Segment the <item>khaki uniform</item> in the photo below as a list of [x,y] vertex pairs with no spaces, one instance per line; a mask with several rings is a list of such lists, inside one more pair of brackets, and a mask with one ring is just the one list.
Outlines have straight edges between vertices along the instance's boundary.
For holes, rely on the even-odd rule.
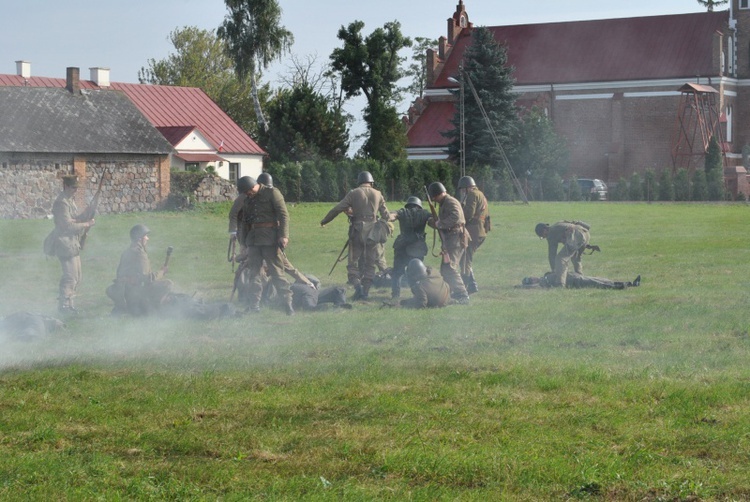
[[458,299],[468,298],[468,293],[462,278],[460,267],[465,250],[468,238],[465,228],[465,220],[462,208],[457,199],[446,193],[442,201],[439,205],[437,225],[431,220],[430,225],[438,228],[442,242],[442,258],[440,270],[441,274],[450,287],[452,296]]
[[473,258],[475,253],[484,241],[486,237],[485,222],[489,214],[487,199],[481,191],[476,187],[469,187],[465,189],[465,195],[462,201],[462,207],[466,221],[466,228],[471,239],[467,247],[464,259],[463,274],[463,278],[469,292],[477,292],[477,287],[473,271]]
[[242,210],[243,220],[240,235],[248,254],[248,267],[250,279],[250,285],[248,293],[250,308],[254,310],[259,309],[263,291],[263,281],[261,270],[265,262],[267,272],[277,292],[284,300],[286,305],[291,309],[292,301],[292,295],[288,281],[284,278],[284,256],[279,245],[280,239],[289,237],[289,216],[283,196],[278,189],[261,185],[256,195],[246,197]]
[[86,227],[81,214],[79,214],[73,196],[69,196],[63,191],[54,202],[52,210],[55,225],[54,254],[59,259],[62,270],[62,276],[60,280],[58,301],[59,307],[73,307],[73,300],[82,277],[80,254],[81,248],[80,239]]
[[[584,226],[569,222],[558,222],[550,226],[546,238],[548,242],[548,259],[553,275],[553,285],[560,286],[565,286],[568,272],[568,264],[572,261],[576,273],[582,274],[582,266],[581,261],[582,255],[590,238],[588,230]],[[559,252],[557,251],[558,245],[563,245]]]
[[427,277],[411,285],[413,298],[401,301],[402,306],[410,308],[445,307],[450,301],[451,291],[448,285],[441,276],[430,267],[427,267]]
[[[378,212],[383,219],[388,219],[389,214],[383,197],[380,191],[367,184],[363,184],[349,192],[321,221],[321,225],[325,225],[334,219],[338,214],[346,211],[351,208],[349,239],[349,252],[347,270],[349,283],[357,286],[361,285],[364,290],[368,290],[372,282],[379,259],[377,243],[366,239],[377,218]],[[359,268],[359,260],[364,255],[364,265],[361,274]]]
[[157,279],[155,274],[152,270],[146,249],[141,242],[131,242],[131,246],[122,253],[117,271],[117,276],[112,285],[107,288],[106,293],[113,301],[115,305],[114,312],[119,313],[127,312],[136,316],[153,314],[158,309],[172,289],[173,281],[165,279]]

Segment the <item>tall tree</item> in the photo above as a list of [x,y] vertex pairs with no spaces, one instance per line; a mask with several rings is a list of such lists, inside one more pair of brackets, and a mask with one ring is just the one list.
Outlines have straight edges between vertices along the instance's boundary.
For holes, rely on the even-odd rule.
[[290,48],[293,43],[293,34],[280,25],[281,9],[276,0],[224,0],[229,12],[217,32],[219,37],[226,42],[228,54],[234,59],[236,73],[241,80],[249,79],[256,115],[260,129],[264,131],[268,131],[268,125],[263,113],[258,93],[256,73],[263,69],[267,69],[270,64]]
[[706,7],[708,12],[714,11],[714,8],[728,3],[729,0],[697,0],[698,3],[703,6]]
[[[196,27],[184,27],[173,31],[168,35],[176,51],[161,60],[149,59],[146,66],[141,68],[138,73],[139,82],[158,85],[197,87],[201,89],[248,134],[255,136],[257,132],[255,117],[246,82],[238,80],[234,71],[234,61],[227,55],[225,44],[214,32],[200,29]],[[264,100],[268,93],[268,88],[261,90],[260,99]]]
[[[471,45],[465,51],[462,64],[463,70],[455,79],[463,79],[464,97],[465,160],[467,166],[474,165],[478,166],[489,165],[495,171],[504,169],[504,163],[501,152],[498,148],[481,112],[479,104],[470,91],[468,78],[470,79],[489,118],[492,128],[504,150],[508,152],[518,124],[516,105],[516,96],[513,92],[513,68],[508,65],[507,52],[506,48],[495,40],[490,30],[485,27],[473,28]],[[459,110],[460,102],[452,121],[454,128],[444,134],[453,141],[449,144],[449,152],[453,158],[460,158],[460,131],[461,123]]]
[[421,37],[415,37],[412,53],[411,62],[403,75],[412,81],[402,89],[416,98],[422,98],[427,84],[427,50],[435,48],[438,44],[437,40]]
[[363,94],[367,101],[364,116],[369,136],[362,147],[362,153],[365,157],[384,162],[404,157],[406,142],[405,126],[401,123],[395,105],[399,99],[399,90],[396,84],[403,75],[400,67],[405,58],[399,56],[399,50],[411,46],[411,39],[403,36],[398,21],[389,22],[366,37],[362,37],[363,22],[355,21],[346,28],[342,26],[338,33],[338,38],[343,41],[343,47],[334,49],[330,57],[332,68],[341,74],[341,86],[347,98]]

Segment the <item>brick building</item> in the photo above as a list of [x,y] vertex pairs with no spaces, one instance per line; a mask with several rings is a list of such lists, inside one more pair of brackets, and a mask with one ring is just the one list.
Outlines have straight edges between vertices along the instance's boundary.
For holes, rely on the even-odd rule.
[[[712,134],[721,142],[725,155],[726,174],[730,188],[748,193],[742,152],[750,142],[750,46],[750,7],[748,0],[732,0],[728,11],[615,19],[488,27],[496,40],[507,47],[509,64],[513,66],[519,106],[538,105],[548,114],[560,135],[567,140],[571,158],[569,174],[615,182],[639,171],[702,167],[705,148]],[[424,98],[415,102],[408,113],[408,158],[413,159],[446,159],[448,141],[440,132],[454,128],[450,122],[457,109],[452,92],[458,86],[448,78],[456,76],[465,50],[471,42],[473,25],[462,0],[447,23],[447,34],[439,38],[438,50],[428,52],[428,83]],[[696,100],[706,106],[700,116],[695,115]]]

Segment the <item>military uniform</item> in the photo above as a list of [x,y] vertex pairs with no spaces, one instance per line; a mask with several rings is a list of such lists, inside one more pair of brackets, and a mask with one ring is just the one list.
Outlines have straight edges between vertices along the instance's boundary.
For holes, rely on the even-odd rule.
[[75,309],[73,300],[82,277],[80,254],[81,248],[81,236],[89,226],[85,221],[83,214],[79,214],[74,198],[74,193],[63,191],[53,203],[52,211],[55,225],[53,246],[55,256],[59,259],[62,270],[62,275],[59,285],[58,306],[60,310]]
[[[640,286],[641,278],[639,274],[634,281],[613,281],[607,278],[587,276],[573,272],[569,272],[567,278],[565,287],[571,289],[591,288],[602,289],[615,289],[620,290],[629,287],[636,287]],[[542,277],[527,277],[523,279],[521,287],[528,288],[538,287],[549,288],[559,286],[559,284],[554,284],[553,272],[548,272]]]
[[[375,223],[378,212],[383,219],[387,219],[389,215],[384,199],[380,191],[374,188],[369,184],[363,184],[348,193],[321,221],[322,226],[332,221],[339,213],[345,212],[351,208],[349,239],[348,282],[361,290],[362,296],[366,298],[374,276],[378,259],[378,251],[376,243],[367,238]],[[359,269],[359,259],[364,256],[364,266],[361,275]]]
[[141,241],[133,241],[130,246],[122,253],[114,282],[107,288],[106,293],[113,301],[115,305],[113,313],[129,313],[135,316],[148,315],[156,312],[173,287],[173,281],[166,279],[158,279],[156,274],[152,270],[146,249]]
[[462,207],[466,221],[466,228],[471,239],[468,245],[465,253],[463,271],[463,279],[469,293],[475,293],[478,289],[473,270],[473,258],[476,251],[484,241],[486,237],[486,230],[485,223],[489,213],[487,200],[483,193],[476,187],[464,188],[465,194],[462,200]]
[[457,299],[463,300],[468,298],[468,293],[462,278],[460,267],[467,243],[468,237],[465,228],[465,221],[463,211],[458,200],[445,192],[443,200],[439,203],[438,222],[430,220],[429,224],[439,230],[442,242],[442,257],[440,271],[442,276],[450,287],[452,296]]
[[430,212],[415,204],[407,204],[407,207],[401,208],[395,213],[394,217],[399,223],[400,232],[393,245],[394,251],[394,265],[391,273],[392,281],[392,298],[398,298],[400,294],[400,282],[408,264],[412,258],[418,258],[423,261],[428,251],[426,240],[425,226],[430,217]]
[[263,289],[261,270],[265,262],[268,274],[278,293],[284,300],[288,313],[293,314],[292,295],[288,282],[284,276],[284,258],[280,244],[280,239],[289,239],[289,217],[283,196],[278,189],[261,185],[254,195],[246,197],[242,210],[243,220],[241,238],[247,248],[250,285],[248,293],[250,310],[255,311],[259,310]]
[[430,267],[426,267],[426,277],[412,283],[410,287],[414,298],[403,300],[399,303],[404,307],[413,308],[442,307],[448,305],[450,301],[451,292],[450,288],[440,275]]
[[[546,238],[548,242],[548,260],[553,274],[552,278],[554,285],[565,286],[568,273],[568,264],[572,261],[575,273],[582,274],[581,257],[589,242],[589,232],[587,228],[579,224],[562,221],[549,226]],[[557,251],[558,245],[562,245],[561,250]]]

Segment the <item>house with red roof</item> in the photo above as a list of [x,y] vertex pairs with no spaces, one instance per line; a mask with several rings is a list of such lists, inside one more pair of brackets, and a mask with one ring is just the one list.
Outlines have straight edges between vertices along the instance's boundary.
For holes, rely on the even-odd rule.
[[[750,7],[747,0],[732,0],[728,11],[613,19],[488,27],[497,41],[507,47],[509,63],[513,68],[519,107],[539,106],[552,120],[558,133],[567,141],[571,157],[569,175],[615,182],[638,171],[702,167],[705,148],[713,135],[724,148],[726,172],[743,172],[742,151],[750,142],[750,45],[741,35],[750,32]],[[463,1],[459,0],[456,10],[447,21],[447,34],[439,38],[438,49],[427,51],[428,83],[424,97],[413,104],[407,118],[409,159],[446,159],[448,139],[440,133],[454,128],[450,121],[457,111],[456,84],[449,79],[458,75],[464,52],[471,43],[473,26]]]
[[[170,157],[171,168],[181,170],[213,168],[221,177],[233,181],[244,175],[257,176],[262,170],[262,163],[266,152],[251,138],[199,88],[126,83],[110,82],[108,68],[90,68],[90,79],[77,82],[81,89],[96,90],[112,89],[123,92],[153,126],[157,128],[176,150]],[[17,71],[15,75],[0,74],[0,86],[66,87],[66,79],[31,76],[31,63],[24,61],[16,61]]]

